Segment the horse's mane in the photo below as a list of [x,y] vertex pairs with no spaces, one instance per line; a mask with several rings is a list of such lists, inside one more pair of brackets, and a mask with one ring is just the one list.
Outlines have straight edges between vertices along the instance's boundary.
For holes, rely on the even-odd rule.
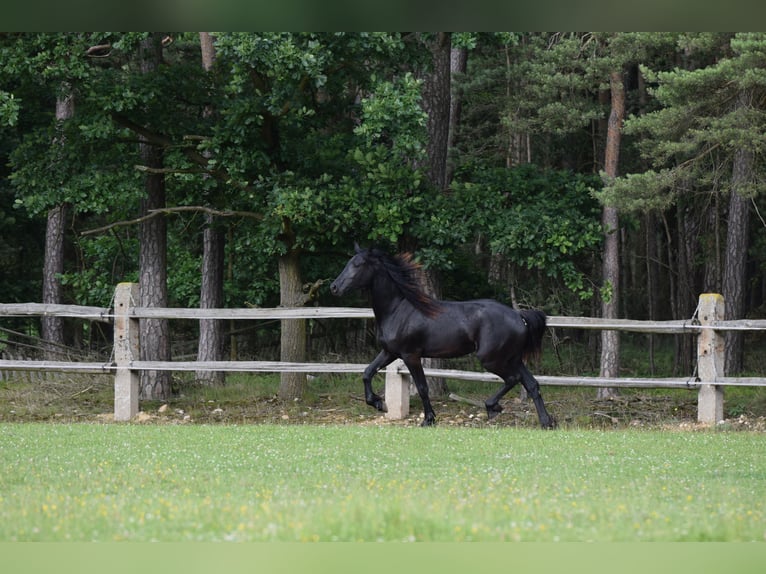
[[388,276],[396,286],[403,297],[408,301],[419,311],[428,317],[433,318],[441,312],[442,308],[439,302],[425,291],[421,282],[421,265],[415,262],[411,253],[403,253],[393,256],[377,249],[372,249],[371,252],[378,257]]

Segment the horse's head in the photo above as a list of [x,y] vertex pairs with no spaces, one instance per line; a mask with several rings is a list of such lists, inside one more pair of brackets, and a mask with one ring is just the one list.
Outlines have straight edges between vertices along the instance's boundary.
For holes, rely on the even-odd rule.
[[374,262],[374,256],[369,250],[363,249],[355,244],[355,254],[347,263],[343,270],[330,286],[330,290],[333,295],[339,296],[353,289],[363,289],[369,287],[372,281],[375,269]]

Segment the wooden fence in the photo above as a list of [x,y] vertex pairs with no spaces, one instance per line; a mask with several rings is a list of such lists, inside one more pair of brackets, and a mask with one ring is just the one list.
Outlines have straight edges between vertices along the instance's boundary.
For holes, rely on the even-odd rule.
[[[115,387],[114,418],[119,421],[131,420],[138,412],[138,373],[143,370],[344,373],[362,373],[367,365],[350,363],[291,363],[271,361],[175,361],[163,362],[139,360],[139,320],[148,318],[159,319],[229,319],[250,320],[344,318],[372,319],[372,309],[319,307],[263,309],[205,309],[149,308],[137,306],[138,288],[137,284],[123,283],[116,287],[113,309],[64,305],[26,304],[0,304],[0,316],[59,316],[114,323],[114,348],[112,360],[106,363],[16,360],[0,360],[0,370],[43,371],[48,370],[87,373],[113,373]],[[541,385],[564,386],[669,388],[698,389],[698,422],[715,423],[723,419],[723,387],[728,386],[766,386],[766,379],[725,377],[723,369],[724,332],[732,330],[766,330],[766,320],[724,321],[724,299],[719,294],[702,294],[694,318],[663,322],[553,316],[548,319],[548,327],[626,331],[644,333],[677,334],[697,333],[697,376],[682,378],[613,378],[562,376],[537,376]],[[393,419],[406,417],[409,412],[409,374],[401,361],[396,361],[385,370],[387,416]],[[498,377],[489,373],[439,369],[425,369],[426,375],[478,381],[501,381]]]

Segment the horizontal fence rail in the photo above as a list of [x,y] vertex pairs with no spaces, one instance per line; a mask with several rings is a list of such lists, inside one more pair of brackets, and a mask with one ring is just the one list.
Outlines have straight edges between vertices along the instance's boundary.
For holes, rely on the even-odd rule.
[[[120,368],[138,371],[151,370],[185,372],[209,371],[277,373],[286,372],[352,374],[362,374],[368,363],[303,363],[272,361],[131,361],[121,367],[114,363],[49,361],[41,360],[1,360],[0,369],[12,371],[59,371],[63,372],[112,374]],[[557,376],[535,375],[540,385],[555,386],[616,387],[635,388],[672,388],[697,389],[700,385],[696,378],[684,377],[654,378],[617,378],[574,376]],[[425,376],[493,383],[503,382],[498,376],[487,372],[424,368]],[[715,384],[723,386],[766,386],[766,379],[754,377],[719,377]],[[409,373],[406,367],[400,366],[397,371],[405,375]]]
[[[335,319],[339,318],[374,319],[372,308],[322,307],[232,308],[204,309],[149,307],[131,307],[129,317],[139,319],[216,320]],[[738,320],[716,321],[704,326],[690,320],[653,321],[624,319],[607,319],[590,317],[548,316],[547,327],[593,330],[616,330],[628,332],[664,334],[677,334],[694,333],[707,329],[722,331],[755,331],[766,330],[766,320]],[[44,316],[74,318],[107,322],[111,322],[115,316],[113,309],[94,307],[31,303],[17,304],[0,304],[0,317]]]
[[105,308],[69,305],[53,304],[29,303],[16,303],[14,304],[0,304],[0,317],[45,316],[71,318],[76,318],[99,321],[110,323],[114,317],[111,313],[111,309]]
[[[142,307],[132,305],[138,300],[136,284],[120,284],[116,290],[113,308],[28,303],[18,304],[0,304],[0,316],[55,316],[114,323],[115,333],[114,362],[98,362],[11,360],[0,360],[0,371],[57,371],[83,373],[112,373],[115,377],[115,419],[128,420],[138,413],[138,372],[145,370],[255,372],[362,373],[368,364],[338,363],[296,363],[272,361],[138,361],[138,323],[140,319],[210,320],[273,320],[296,319],[374,319],[373,309],[334,307],[201,309]],[[687,320],[659,321],[552,316],[546,322],[549,328],[612,330],[651,334],[696,334],[698,338],[698,376],[683,378],[616,378],[565,376],[536,376],[541,385],[603,387],[697,389],[700,396],[698,419],[707,422],[718,422],[722,417],[722,388],[726,386],[766,386],[766,379],[751,377],[725,377],[722,372],[723,337],[719,334],[725,331],[766,330],[766,320],[745,320],[723,321],[723,298],[718,295],[703,294],[695,316]],[[398,360],[386,370],[386,395],[401,397],[402,401],[409,401],[409,393],[397,386],[409,385],[409,372]],[[426,368],[425,375],[490,383],[501,382],[500,378],[490,373]],[[390,414],[401,416],[408,411],[408,407],[388,405]]]

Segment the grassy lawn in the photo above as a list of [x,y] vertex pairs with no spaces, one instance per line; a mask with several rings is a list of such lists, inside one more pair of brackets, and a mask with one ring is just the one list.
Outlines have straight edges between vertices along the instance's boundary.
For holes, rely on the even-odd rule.
[[0,541],[189,541],[358,541],[508,541],[633,541],[637,540],[764,541],[766,536],[766,443],[762,434],[750,432],[568,429],[550,432],[529,428],[487,428],[441,427],[426,429],[389,425],[240,425],[12,424],[0,424]]

